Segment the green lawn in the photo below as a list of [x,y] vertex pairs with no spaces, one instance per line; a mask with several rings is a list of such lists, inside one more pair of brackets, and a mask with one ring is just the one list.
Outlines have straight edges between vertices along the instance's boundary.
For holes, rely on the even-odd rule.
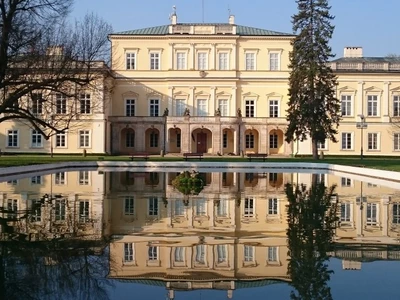
[[[400,172],[400,157],[368,157],[362,160],[358,157],[353,156],[349,157],[332,157],[328,156],[324,158],[326,159],[314,161],[311,157],[281,158],[268,158],[268,162],[316,162],[356,166],[361,166],[366,167]],[[73,155],[58,155],[51,158],[50,156],[42,155],[7,155],[0,157],[0,167],[7,167],[40,164],[75,161],[96,161],[100,160],[109,161],[130,161],[127,156],[89,156],[85,157]],[[202,161],[225,162],[247,162],[247,158],[235,157],[205,157]],[[155,156],[150,158],[150,161],[183,161],[183,159],[179,157],[163,157]],[[258,164],[263,162],[257,161]]]

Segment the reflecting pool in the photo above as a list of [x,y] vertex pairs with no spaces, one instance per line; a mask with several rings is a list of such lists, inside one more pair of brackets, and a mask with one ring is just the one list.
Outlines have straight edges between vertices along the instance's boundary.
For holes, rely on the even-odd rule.
[[272,170],[266,173],[243,172],[204,170],[194,171],[148,172],[132,169],[91,169],[22,175],[4,178],[0,185],[0,292],[4,299],[246,299],[363,299],[397,299],[400,280],[400,191],[396,183],[368,178],[363,179],[351,174],[325,174],[322,170],[314,174],[295,171]]

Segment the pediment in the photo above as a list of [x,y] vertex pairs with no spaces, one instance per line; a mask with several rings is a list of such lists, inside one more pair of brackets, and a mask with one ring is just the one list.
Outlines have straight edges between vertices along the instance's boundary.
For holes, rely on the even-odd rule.
[[350,92],[355,93],[357,90],[355,88],[347,86],[343,86],[343,87],[337,89],[338,91],[343,92]]
[[205,96],[209,97],[210,95],[210,93],[200,90],[201,91],[196,92],[195,95],[198,96]]
[[274,92],[266,94],[266,95],[269,99],[270,97],[283,98],[283,95],[279,93]]
[[151,92],[146,94],[148,98],[151,97],[160,97],[161,95],[162,94],[154,91]]
[[364,91],[369,92],[381,92],[384,90],[375,86],[370,86],[372,87],[365,88]]
[[124,98],[129,97],[138,98],[139,96],[139,94],[133,91],[128,91],[123,93],[122,92],[122,97]]
[[395,87],[389,90],[392,92],[400,92],[400,86],[396,86],[398,87]]
[[233,95],[224,91],[221,92],[217,93],[216,92],[216,96],[220,97],[223,96],[230,97]]
[[251,92],[246,92],[248,93],[244,93],[243,96],[246,97],[259,97],[259,95],[255,93]]
[[179,91],[175,93],[172,95],[177,96],[181,96],[188,97],[189,95],[190,94],[183,91]]

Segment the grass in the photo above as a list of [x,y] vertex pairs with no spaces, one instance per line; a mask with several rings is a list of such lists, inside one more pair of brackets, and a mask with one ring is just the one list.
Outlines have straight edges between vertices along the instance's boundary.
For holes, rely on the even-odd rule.
[[[309,162],[337,164],[343,165],[356,166],[400,172],[400,157],[367,157],[362,160],[358,157],[354,156],[345,157],[335,156],[325,156],[324,160],[314,160],[310,157],[280,158],[268,158],[268,162],[305,163]],[[21,166],[37,164],[42,164],[77,161],[130,161],[127,156],[102,156],[96,155],[84,157],[75,155],[55,155],[53,158],[45,155],[6,155],[0,157],[0,167],[6,167]],[[248,162],[247,158],[235,157],[222,157],[217,156],[213,157],[205,157],[202,161],[211,161],[216,163],[221,162]],[[163,157],[155,156],[150,158],[150,161],[183,161],[183,158],[179,157]],[[260,161],[256,161],[256,163],[263,163]]]

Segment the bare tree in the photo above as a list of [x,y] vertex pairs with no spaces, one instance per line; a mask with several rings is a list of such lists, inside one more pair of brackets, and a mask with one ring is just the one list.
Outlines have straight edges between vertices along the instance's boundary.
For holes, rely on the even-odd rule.
[[98,91],[99,97],[103,98],[104,87],[103,83],[108,71],[106,61],[109,54],[109,44],[107,36],[112,30],[111,26],[94,14],[86,15],[82,21],[77,21],[73,24],[67,23],[67,17],[74,0],[0,0],[0,27],[1,32],[0,41],[0,122],[11,120],[25,123],[32,128],[38,131],[47,139],[56,133],[62,132],[69,128],[76,116],[91,113],[101,112],[104,108],[102,104],[94,108],[94,102],[85,98],[85,91]]

